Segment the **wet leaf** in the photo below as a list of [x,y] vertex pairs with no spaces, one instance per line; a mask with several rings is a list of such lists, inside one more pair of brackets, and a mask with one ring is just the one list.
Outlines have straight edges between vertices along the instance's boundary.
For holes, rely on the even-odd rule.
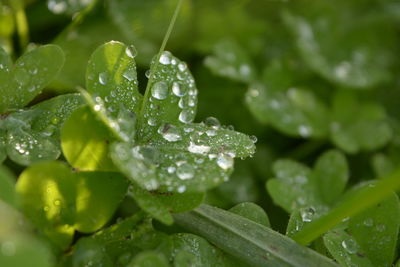
[[1,84],[0,91],[2,96],[0,99],[0,114],[10,110],[21,108],[28,104],[33,98],[41,92],[43,88],[49,84],[49,82],[55,78],[64,63],[64,53],[57,45],[44,45],[26,53],[16,61],[13,67],[10,60],[2,51],[1,64],[2,67],[0,71],[3,83]]
[[297,136],[305,138],[312,137],[325,137],[328,133],[328,111],[324,103],[310,90],[299,88],[291,76],[293,75],[287,67],[281,61],[274,61],[265,70],[263,82],[251,84],[246,95],[246,103],[252,114],[261,122],[265,124],[270,124],[275,128],[284,133],[291,136]]
[[225,40],[220,42],[215,45],[214,50],[214,55],[212,56],[206,57],[204,64],[215,74],[229,78],[237,81],[249,83],[255,80],[256,75],[254,66],[244,49],[243,49],[236,43],[232,41]]
[[0,165],[0,199],[9,205],[15,207],[16,205],[16,201],[15,184],[16,180],[14,176],[7,168]]
[[150,267],[155,266],[166,267],[170,266],[167,259],[166,258],[163,254],[157,252],[151,251],[144,251],[135,256],[135,258],[126,266],[131,267]]
[[56,159],[61,154],[59,141],[60,135],[60,128],[71,113],[82,104],[81,96],[77,94],[66,94],[49,99],[31,107],[31,108],[12,113],[4,119],[3,126],[6,136],[5,140],[6,144],[6,150],[9,157],[14,161],[22,165],[28,165],[39,161]]
[[337,266],[334,262],[310,249],[299,245],[290,239],[264,226],[232,213],[213,207],[203,205],[198,208],[187,213],[173,215],[178,224],[194,233],[199,234],[226,252],[240,258],[244,261],[252,266],[277,266],[281,265],[290,266]]
[[64,164],[60,162],[43,162],[31,166],[24,171],[20,176],[16,186],[18,204],[24,212],[41,231],[46,236],[55,244],[62,249],[71,242],[73,233],[76,230],[87,233],[92,232],[102,227],[110,218],[125,194],[127,188],[127,184],[124,178],[117,173],[97,172],[77,173],[73,172]]

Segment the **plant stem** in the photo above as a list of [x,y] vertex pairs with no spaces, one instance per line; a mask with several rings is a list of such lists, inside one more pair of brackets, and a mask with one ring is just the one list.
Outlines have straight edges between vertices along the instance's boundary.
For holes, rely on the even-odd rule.
[[23,4],[21,0],[12,0],[10,1],[9,1],[12,8],[14,12],[16,25],[17,26],[17,30],[21,52],[22,53],[25,49],[29,41],[29,30],[26,16]]

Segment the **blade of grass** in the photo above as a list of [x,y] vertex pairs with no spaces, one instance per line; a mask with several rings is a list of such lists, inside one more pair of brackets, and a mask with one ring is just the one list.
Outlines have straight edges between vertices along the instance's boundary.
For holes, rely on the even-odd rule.
[[297,242],[304,245],[308,244],[341,222],[346,218],[355,215],[372,206],[377,204],[382,201],[392,193],[400,188],[400,167],[390,175],[376,183],[376,185],[372,187],[367,187],[360,190],[351,195],[334,208],[327,214],[310,223],[292,237]]

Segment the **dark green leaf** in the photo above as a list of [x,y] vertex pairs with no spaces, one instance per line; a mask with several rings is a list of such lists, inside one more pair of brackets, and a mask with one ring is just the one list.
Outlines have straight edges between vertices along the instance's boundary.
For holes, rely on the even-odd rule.
[[230,209],[228,210],[231,212],[253,221],[267,227],[270,227],[270,222],[268,216],[264,210],[259,206],[253,203],[249,202],[246,202],[238,204]]

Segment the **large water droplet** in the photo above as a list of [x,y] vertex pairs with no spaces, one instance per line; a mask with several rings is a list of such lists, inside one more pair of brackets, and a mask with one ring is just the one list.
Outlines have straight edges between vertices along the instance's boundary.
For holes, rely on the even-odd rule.
[[220,127],[221,124],[220,123],[218,119],[214,117],[208,117],[204,120],[204,124],[207,126],[216,127]]
[[65,12],[67,8],[67,6],[66,2],[57,0],[51,0],[49,1],[48,2],[48,9],[52,12],[56,14],[60,14]]
[[133,69],[129,69],[125,70],[123,74],[122,74],[124,78],[125,78],[129,81],[132,81],[136,79],[137,77],[136,71]]
[[152,88],[152,96],[157,99],[162,100],[166,98],[168,94],[168,87],[167,83],[163,81],[158,81],[160,82],[155,83]]
[[194,173],[195,171],[193,166],[187,163],[181,163],[183,164],[179,165],[176,171],[176,173],[181,180],[184,180],[191,179],[194,177]]
[[170,52],[166,51],[164,51],[161,55],[159,59],[159,62],[164,65],[169,65],[171,62],[171,58],[172,56]]
[[300,213],[301,217],[303,222],[311,222],[315,214],[315,209],[312,207],[307,207],[309,208],[302,209]]
[[184,110],[180,113],[179,118],[179,120],[183,123],[188,123],[192,121],[193,121],[194,117],[194,111],[192,110]]
[[358,249],[358,244],[354,241],[356,240],[350,239],[345,239],[347,240],[343,240],[341,244],[344,249],[350,254],[354,254],[357,253]]
[[184,71],[188,68],[187,67],[186,63],[182,62],[178,64],[178,67],[179,71],[183,72]]
[[131,58],[133,58],[137,56],[137,52],[136,48],[132,45],[128,46],[125,50],[126,55]]
[[195,143],[191,142],[190,143],[187,149],[188,149],[189,152],[197,154],[206,154],[210,151],[210,147],[205,145],[196,145]]
[[217,163],[219,167],[225,170],[232,168],[233,166],[234,161],[233,158],[228,155],[222,154],[222,153],[218,155],[217,159]]
[[164,139],[170,142],[175,142],[181,140],[181,135],[179,129],[174,126],[170,124],[164,124],[158,129],[158,133],[161,134]]
[[108,79],[108,74],[106,72],[102,72],[101,74],[100,72],[98,79],[100,84],[105,85],[107,83]]
[[181,83],[177,82],[173,82],[172,87],[172,91],[176,96],[181,97],[185,95],[186,91],[184,87]]

